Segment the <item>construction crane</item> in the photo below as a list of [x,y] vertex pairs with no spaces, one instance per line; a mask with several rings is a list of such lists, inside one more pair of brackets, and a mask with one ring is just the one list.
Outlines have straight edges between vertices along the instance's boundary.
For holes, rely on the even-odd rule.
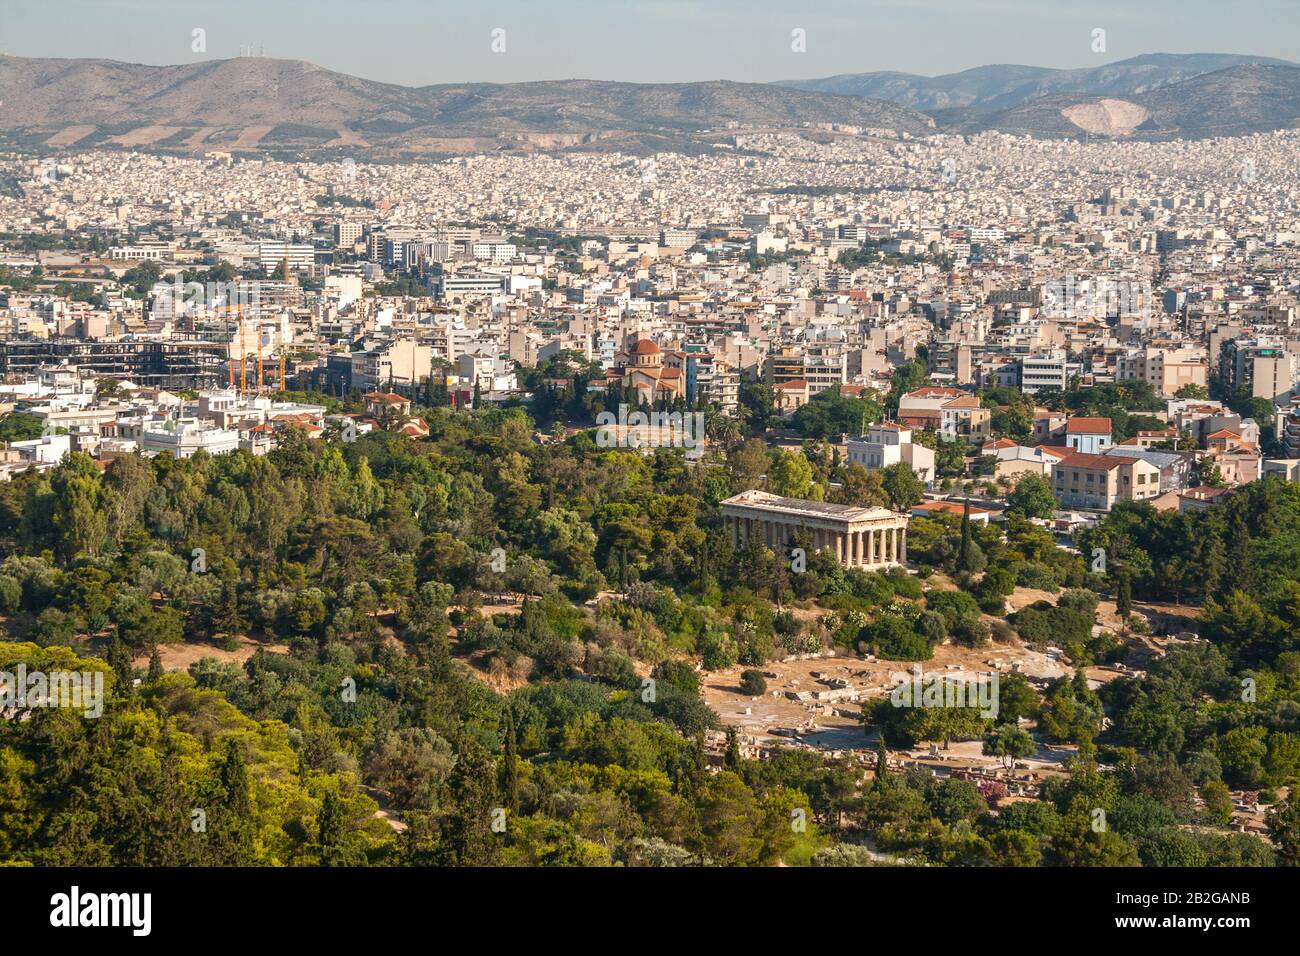
[[[233,390],[236,388],[235,365],[233,358],[228,353],[228,358],[227,363],[228,369],[229,387]],[[227,317],[231,307],[227,306],[222,309]],[[234,306],[237,313],[237,320],[238,322],[239,306]]]

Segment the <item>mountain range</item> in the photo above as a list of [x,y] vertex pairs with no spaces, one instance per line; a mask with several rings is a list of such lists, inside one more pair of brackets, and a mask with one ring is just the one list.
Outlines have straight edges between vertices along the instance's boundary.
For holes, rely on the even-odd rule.
[[102,145],[184,150],[221,149],[317,150],[327,148],[423,153],[519,147],[558,148],[603,144],[610,148],[664,147],[699,141],[730,122],[746,128],[788,128],[812,121],[874,127],[923,135],[934,130],[932,119],[911,108],[869,98],[789,89],[778,85],[721,81],[674,84],[643,84],[582,80],[407,87],[355,78],[301,61],[248,57],[177,66],[147,66],[104,60],[29,59],[0,56],[0,133],[33,146]]
[[1006,110],[1037,98],[1057,94],[1075,94],[1126,97],[1145,93],[1205,74],[1250,64],[1296,67],[1300,64],[1272,58],[1213,53],[1209,54],[1149,54],[1091,68],[1061,69],[1016,65],[990,65],[933,77],[897,72],[844,74],[817,79],[786,81],[779,84],[790,88],[861,96],[889,101],[924,111],[940,111],[967,108],[982,110]]
[[972,133],[988,130],[1045,137],[1069,137],[1081,134],[1195,139],[1216,136],[1235,136],[1300,126],[1300,67],[1259,64],[1248,64],[1198,76],[1133,95],[1050,94],[1001,110],[970,109],[933,112],[946,131]]
[[0,145],[30,149],[110,147],[193,153],[216,149],[310,155],[341,153],[389,158],[489,150],[699,150],[728,135],[730,129],[807,129],[810,124],[836,124],[924,135],[936,132],[974,133],[989,129],[1047,137],[1117,136],[1150,138],[1234,135],[1300,126],[1300,67],[1284,61],[1224,54],[1153,54],[1085,70],[1059,70],[1022,66],[988,66],[936,78],[897,73],[866,73],[774,84],[719,81],[667,84],[572,80],[500,84],[449,84],[409,87],[357,78],[302,61],[248,57],[174,66],[151,66],[96,59],[42,59],[0,56]]

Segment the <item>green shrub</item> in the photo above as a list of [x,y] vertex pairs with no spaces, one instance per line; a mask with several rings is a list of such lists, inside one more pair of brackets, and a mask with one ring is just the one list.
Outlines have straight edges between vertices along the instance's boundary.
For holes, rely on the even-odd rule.
[[742,693],[748,696],[755,697],[763,695],[767,689],[766,679],[761,671],[754,669],[747,669],[741,673],[740,688]]

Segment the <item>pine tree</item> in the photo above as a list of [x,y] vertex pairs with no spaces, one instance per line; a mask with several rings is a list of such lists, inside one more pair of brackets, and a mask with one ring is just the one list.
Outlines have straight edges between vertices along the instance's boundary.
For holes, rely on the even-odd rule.
[[1220,601],[1231,591],[1238,590],[1249,594],[1254,586],[1255,575],[1251,554],[1252,541],[1250,531],[1241,513],[1237,512],[1230,518],[1226,545],[1224,550],[1229,573],[1225,574],[1221,582]]
[[233,645],[238,635],[246,626],[240,614],[238,600],[238,588],[235,579],[222,580],[220,590],[215,604],[210,611],[209,624],[212,634],[222,634],[225,643]]
[[158,681],[164,675],[164,670],[158,646],[155,642],[152,647],[149,659],[148,672],[148,682],[152,684]]

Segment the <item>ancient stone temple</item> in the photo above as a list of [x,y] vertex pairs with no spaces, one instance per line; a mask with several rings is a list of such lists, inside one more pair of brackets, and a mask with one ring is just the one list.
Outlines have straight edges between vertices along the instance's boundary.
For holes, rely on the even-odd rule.
[[808,500],[783,497],[752,489],[721,502],[722,513],[734,546],[741,548],[752,536],[778,552],[794,546],[797,533],[805,540],[810,551],[829,549],[843,566],[873,569],[905,564],[908,516],[882,508],[827,504]]

